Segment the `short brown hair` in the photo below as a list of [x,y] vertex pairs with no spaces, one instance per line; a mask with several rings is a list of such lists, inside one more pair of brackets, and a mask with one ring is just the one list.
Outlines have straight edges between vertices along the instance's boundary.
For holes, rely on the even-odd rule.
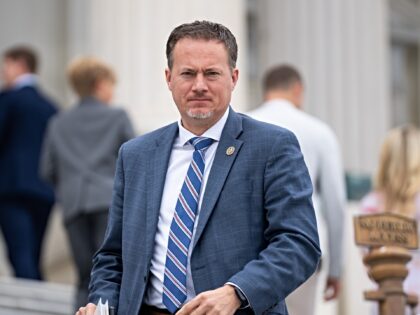
[[5,51],[4,56],[4,58],[9,59],[11,59],[15,61],[19,61],[23,62],[26,66],[28,71],[32,73],[36,73],[37,71],[38,63],[37,56],[35,52],[32,48],[25,46],[15,46]]
[[265,74],[263,82],[263,88],[265,92],[271,90],[278,89],[285,90],[289,88],[296,83],[303,83],[301,76],[298,71],[298,70],[291,66],[286,64],[284,65],[279,65],[272,68]]
[[93,94],[96,84],[101,80],[109,80],[115,83],[116,79],[115,74],[111,67],[97,58],[89,56],[80,57],[71,62],[68,68],[67,72],[70,83],[75,92],[81,97],[85,97],[90,96]]
[[220,24],[208,21],[196,21],[180,25],[171,32],[166,45],[166,53],[168,66],[170,70],[173,65],[173,50],[177,42],[184,38],[188,38],[200,40],[215,40],[224,44],[229,56],[228,61],[231,68],[234,69],[236,66],[238,51],[236,40],[234,36],[228,28]]

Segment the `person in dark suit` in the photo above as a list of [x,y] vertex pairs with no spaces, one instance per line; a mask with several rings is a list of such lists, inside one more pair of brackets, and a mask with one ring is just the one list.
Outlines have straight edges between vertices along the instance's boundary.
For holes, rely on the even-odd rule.
[[166,80],[181,117],[179,121],[128,142],[120,149],[109,221],[104,242],[94,259],[90,288],[89,304],[79,309],[78,314],[93,314],[99,299],[106,300],[117,309],[117,313],[126,315],[195,314],[287,314],[284,298],[303,282],[316,270],[320,255],[315,215],[311,201],[312,185],[297,140],[292,133],[279,127],[260,122],[235,112],[230,106],[231,94],[238,80],[236,39],[224,25],[205,21],[196,21],[176,27],[169,37],[166,50],[168,62]]
[[2,68],[2,79],[5,85],[0,95],[0,226],[4,236],[8,251],[8,255],[16,277],[35,279],[42,279],[40,268],[40,258],[43,239],[49,216],[54,200],[53,192],[50,186],[39,177],[39,161],[41,148],[47,123],[56,112],[56,105],[38,90],[36,83],[37,58],[32,49],[25,47],[14,47],[4,52]]
[[64,222],[78,272],[78,283],[75,302],[77,306],[87,303],[89,282],[92,265],[92,258],[102,242],[107,224],[108,211],[111,201],[113,180],[119,147],[128,140],[134,137],[133,127],[126,112],[122,109],[115,109],[110,107],[116,80],[114,72],[111,67],[95,57],[80,57],[71,63],[68,70],[68,76],[71,84],[79,99],[78,104],[71,109],[56,116],[50,121],[43,148],[41,162],[41,171],[45,179],[53,185],[57,193],[57,198],[63,208]]

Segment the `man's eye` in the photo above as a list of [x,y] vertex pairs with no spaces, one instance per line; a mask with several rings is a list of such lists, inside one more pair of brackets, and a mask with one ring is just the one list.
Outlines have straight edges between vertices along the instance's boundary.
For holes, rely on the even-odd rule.
[[219,74],[219,73],[215,71],[210,71],[212,72],[208,72],[207,75],[211,77],[218,76]]
[[186,72],[182,72],[181,75],[184,76],[193,76],[193,72],[185,71]]

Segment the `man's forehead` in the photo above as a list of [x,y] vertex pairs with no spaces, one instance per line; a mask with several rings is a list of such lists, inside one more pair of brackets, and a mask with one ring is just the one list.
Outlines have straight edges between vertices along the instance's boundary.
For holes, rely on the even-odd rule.
[[[182,60],[182,64],[186,63],[189,64],[193,64],[197,61],[201,62],[206,59],[211,60],[212,58],[216,64],[221,60],[217,60],[222,56],[228,63],[228,52],[225,46],[222,42],[216,40],[212,40],[194,39],[185,38],[177,42],[174,48],[173,58],[174,62],[178,62]],[[194,58],[188,58],[188,55],[194,56]],[[187,58],[183,58],[182,55],[187,56]],[[220,52],[223,52],[221,56]]]
[[178,43],[184,41],[204,42],[213,43],[219,43],[223,44],[223,41],[219,39],[215,38],[196,37],[191,36],[186,36],[181,38],[176,42]]
[[215,39],[196,38],[188,37],[184,37],[177,41],[177,42],[174,47],[174,51],[181,46],[184,48],[184,47],[192,45],[192,46],[196,46],[198,44],[211,45],[222,46],[227,53],[227,49],[225,45],[222,41]]
[[14,58],[8,57],[4,57],[3,60],[3,62],[9,64],[9,65],[12,64],[24,64],[24,61],[20,58]]
[[186,64],[182,64],[178,65],[178,69],[181,71],[185,70],[196,71],[204,71],[219,70],[223,70],[223,67],[219,64],[211,64],[199,66],[194,64],[195,63],[184,63]]

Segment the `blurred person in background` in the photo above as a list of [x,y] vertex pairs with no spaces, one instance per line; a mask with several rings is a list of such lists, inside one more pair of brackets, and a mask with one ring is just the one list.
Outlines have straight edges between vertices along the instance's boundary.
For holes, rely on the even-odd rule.
[[127,114],[124,110],[109,107],[113,97],[116,80],[114,72],[107,64],[94,57],[81,57],[72,62],[68,69],[68,77],[72,87],[79,98],[78,104],[70,110],[62,113],[54,118],[49,124],[42,155],[41,166],[42,174],[55,188],[58,201],[62,205],[64,216],[64,223],[70,243],[78,274],[78,282],[75,305],[87,304],[88,287],[93,256],[102,242],[107,224],[108,209],[111,201],[114,174],[118,152],[121,145],[128,140],[134,137],[133,127]]
[[[294,67],[287,65],[280,65],[272,68],[266,73],[263,84],[265,103],[257,109],[248,113],[251,117],[289,129],[295,134],[299,142],[314,187],[313,202],[317,217],[318,226],[323,254],[323,263],[327,262],[328,270],[324,295],[325,300],[335,299],[340,291],[340,278],[341,274],[343,231],[345,200],[345,192],[344,175],[338,142],[332,130],[322,121],[302,111],[304,88],[303,81],[300,74]],[[319,279],[325,280],[319,271],[285,299],[290,315],[307,315],[314,314],[316,309],[316,303],[321,297],[321,290],[317,290]],[[328,246],[324,245],[328,240]]]
[[[387,212],[399,214],[414,219],[418,222],[420,236],[420,131],[413,126],[408,125],[395,128],[390,131],[383,142],[380,155],[379,164],[374,183],[374,190],[363,198],[361,204],[361,211],[365,214],[371,214]],[[408,264],[409,274],[404,282],[404,290],[408,293],[415,294],[420,298],[420,250],[413,251],[413,258]],[[420,313],[420,307],[417,305],[416,314]]]
[[41,92],[37,85],[37,56],[31,48],[22,46],[9,48],[3,55],[1,77],[3,85],[0,94],[0,226],[7,246],[8,256],[16,277],[41,280],[40,259],[43,240],[49,216],[54,200],[53,192],[50,186],[40,178],[38,168],[41,148],[48,120],[56,113],[56,105]]

